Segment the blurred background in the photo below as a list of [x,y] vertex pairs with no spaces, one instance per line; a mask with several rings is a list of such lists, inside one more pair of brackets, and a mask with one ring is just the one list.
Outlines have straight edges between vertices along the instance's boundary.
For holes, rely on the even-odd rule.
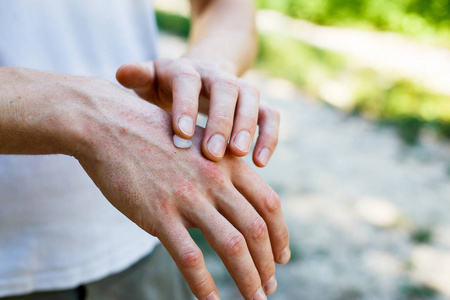
[[[289,265],[277,267],[278,291],[268,299],[341,300],[364,299],[390,300],[417,299],[450,299],[450,0],[254,0],[258,8],[257,23],[260,34],[260,51],[254,67],[245,77],[259,88],[263,99],[279,109],[282,116],[279,147],[267,168],[256,170],[281,196],[290,231],[293,256]],[[160,34],[160,57],[176,57],[184,51],[189,30],[189,7],[186,0],[155,0]],[[220,261],[198,232],[193,229],[192,234],[207,254],[206,259],[223,299],[239,298],[238,292]]]

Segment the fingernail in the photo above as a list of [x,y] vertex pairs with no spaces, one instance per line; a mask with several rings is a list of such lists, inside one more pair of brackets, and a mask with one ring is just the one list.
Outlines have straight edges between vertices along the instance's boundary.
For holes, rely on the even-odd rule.
[[268,148],[264,148],[259,152],[258,156],[258,160],[264,165],[266,165],[268,162],[270,158],[270,150]]
[[263,289],[260,287],[255,295],[254,294],[253,300],[267,300],[267,298],[264,292],[263,293]]
[[286,247],[281,253],[279,256],[279,262],[283,264],[288,262],[289,261],[291,256],[291,252],[289,248],[290,247]]
[[277,282],[275,276],[272,276],[267,282],[264,286],[264,290],[267,295],[269,295],[276,291],[277,286]]
[[192,146],[192,140],[190,139],[184,139],[176,135],[173,136],[173,141],[174,145],[178,148],[184,149],[189,148]]
[[222,157],[224,153],[225,149],[225,138],[220,134],[214,134],[209,140],[207,146],[208,151],[214,156],[217,157]]
[[185,134],[189,136],[193,135],[194,131],[194,123],[192,118],[188,116],[183,116],[178,119],[178,125],[180,130]]
[[246,152],[249,150],[250,146],[250,133],[247,131],[241,131],[235,136],[233,144],[240,150],[244,152]]
[[208,300],[219,300],[219,296],[217,295],[216,291],[214,291],[205,299]]

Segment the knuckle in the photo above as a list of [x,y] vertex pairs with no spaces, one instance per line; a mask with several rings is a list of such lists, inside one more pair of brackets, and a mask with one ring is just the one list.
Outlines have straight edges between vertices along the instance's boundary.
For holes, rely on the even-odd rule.
[[188,200],[192,198],[195,198],[195,188],[191,183],[186,180],[182,181],[181,181],[174,190],[174,195],[176,198],[184,200]]
[[205,292],[203,291],[207,291],[210,290],[210,283],[208,278],[206,277],[207,278],[203,278],[199,281],[191,284],[190,286],[194,294],[200,294]]
[[195,81],[199,82],[201,79],[200,74],[194,70],[184,69],[182,69],[176,73],[175,78],[179,80],[184,80]]
[[198,249],[188,248],[183,251],[180,256],[180,261],[183,267],[188,268],[196,268],[200,266],[202,264],[203,260],[203,256],[200,250]]
[[280,115],[279,111],[270,105],[265,102],[261,102],[260,107],[261,112],[267,117],[271,117],[278,120],[280,119]]
[[[188,97],[182,97],[177,100],[178,102],[177,104],[183,109],[186,111],[188,111],[192,106],[196,104],[197,99],[192,98]],[[176,103],[174,100],[174,104]]]
[[257,112],[255,111],[251,111],[250,110],[243,112],[244,111],[239,112],[237,116],[238,118],[242,118],[242,119],[251,121],[255,123],[257,122],[258,116]]
[[279,235],[282,242],[282,249],[284,249],[289,243],[289,231],[287,227],[285,226],[281,231],[281,233]]
[[259,216],[253,221],[249,229],[249,235],[252,239],[260,241],[266,239],[268,236],[268,232],[267,225],[263,219]]
[[258,112],[256,111],[250,111],[246,113],[246,117],[253,120],[257,121],[258,119]]
[[225,243],[224,248],[225,255],[230,256],[238,256],[238,257],[242,256],[246,253],[247,249],[247,246],[244,238],[242,234],[236,232],[230,235]]
[[277,121],[279,124],[281,116],[279,111],[277,109],[273,109],[273,110],[272,112],[274,117]]
[[281,202],[279,197],[274,191],[272,188],[269,188],[264,202],[265,207],[268,212],[273,213],[279,211],[281,207]]
[[219,87],[224,92],[228,94],[237,94],[238,88],[238,84],[237,79],[231,76],[222,76],[224,75],[216,77],[214,84],[218,89]]
[[260,271],[263,275],[264,274],[268,275],[269,279],[275,272],[275,264],[273,260],[270,261],[264,265]]
[[271,106],[267,106],[267,114],[273,118],[277,120],[281,119],[280,118],[280,114],[279,111]]
[[[232,117],[223,112],[219,113],[216,113],[213,118],[214,120],[214,122],[218,128],[222,128],[231,129],[233,122]],[[229,134],[227,131],[227,135]]]
[[253,292],[250,296],[249,294],[250,297],[253,296],[254,292],[254,290],[258,288],[261,284],[260,279],[260,277],[257,271],[255,270],[251,270],[253,271],[250,271],[245,275],[241,281],[241,287],[246,290],[249,291],[253,291]]
[[240,89],[245,91],[247,93],[251,95],[252,97],[260,99],[260,92],[255,86],[245,83],[240,85]]
[[264,132],[264,144],[265,144],[272,149],[273,152],[274,150],[278,144],[279,140],[278,134],[271,132]]
[[278,145],[279,139],[278,135],[272,134],[268,135],[268,138],[269,136],[271,146],[274,148]]
[[226,182],[225,177],[226,179],[225,173],[218,164],[210,161],[200,156],[196,162],[199,167],[199,169],[205,177],[208,183],[218,187],[219,188],[225,188],[226,184]]

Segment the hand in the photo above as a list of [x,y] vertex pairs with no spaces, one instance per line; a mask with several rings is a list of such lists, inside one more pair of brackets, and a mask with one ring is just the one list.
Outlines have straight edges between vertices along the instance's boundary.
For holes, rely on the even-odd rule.
[[[205,265],[202,253],[185,228],[198,227],[221,258],[245,299],[265,299],[262,287],[268,295],[274,291],[277,283],[274,279],[275,263],[285,263],[289,260],[288,231],[281,210],[279,197],[256,173],[239,158],[227,151],[220,162],[214,163],[204,158],[201,154],[201,139],[204,133],[202,128],[198,127],[192,139],[194,145],[189,149],[176,149],[172,143],[171,116],[157,107],[115,86],[101,82],[86,82],[80,87],[94,91],[82,98],[86,108],[80,115],[80,123],[85,125],[78,135],[84,140],[73,154],[109,201],[124,214],[147,232],[159,238],[171,255],[196,297],[200,299],[216,299],[206,297],[218,294],[215,284]],[[253,297],[259,292],[260,298]]]
[[253,162],[260,167],[265,167],[277,145],[278,138],[279,118],[278,112],[265,103],[260,103],[258,90],[242,79],[221,70],[217,64],[206,61],[182,58],[173,60],[163,59],[144,63],[130,64],[123,65],[117,72],[116,77],[123,86],[133,89],[140,97],[172,113],[173,130],[180,137],[188,139],[193,136],[198,112],[209,115],[202,142],[202,152],[209,160],[218,161],[223,158],[229,139],[230,153],[241,158],[249,153],[257,125],[259,125],[259,134],[253,154]]

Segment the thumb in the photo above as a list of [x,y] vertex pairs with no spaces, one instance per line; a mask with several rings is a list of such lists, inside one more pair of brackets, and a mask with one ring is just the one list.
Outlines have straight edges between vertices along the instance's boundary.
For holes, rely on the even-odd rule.
[[127,88],[133,89],[137,94],[143,98],[147,98],[146,96],[153,92],[154,84],[155,73],[154,62],[146,62],[144,63],[135,63],[125,64],[120,67],[116,73],[116,78],[120,84]]

